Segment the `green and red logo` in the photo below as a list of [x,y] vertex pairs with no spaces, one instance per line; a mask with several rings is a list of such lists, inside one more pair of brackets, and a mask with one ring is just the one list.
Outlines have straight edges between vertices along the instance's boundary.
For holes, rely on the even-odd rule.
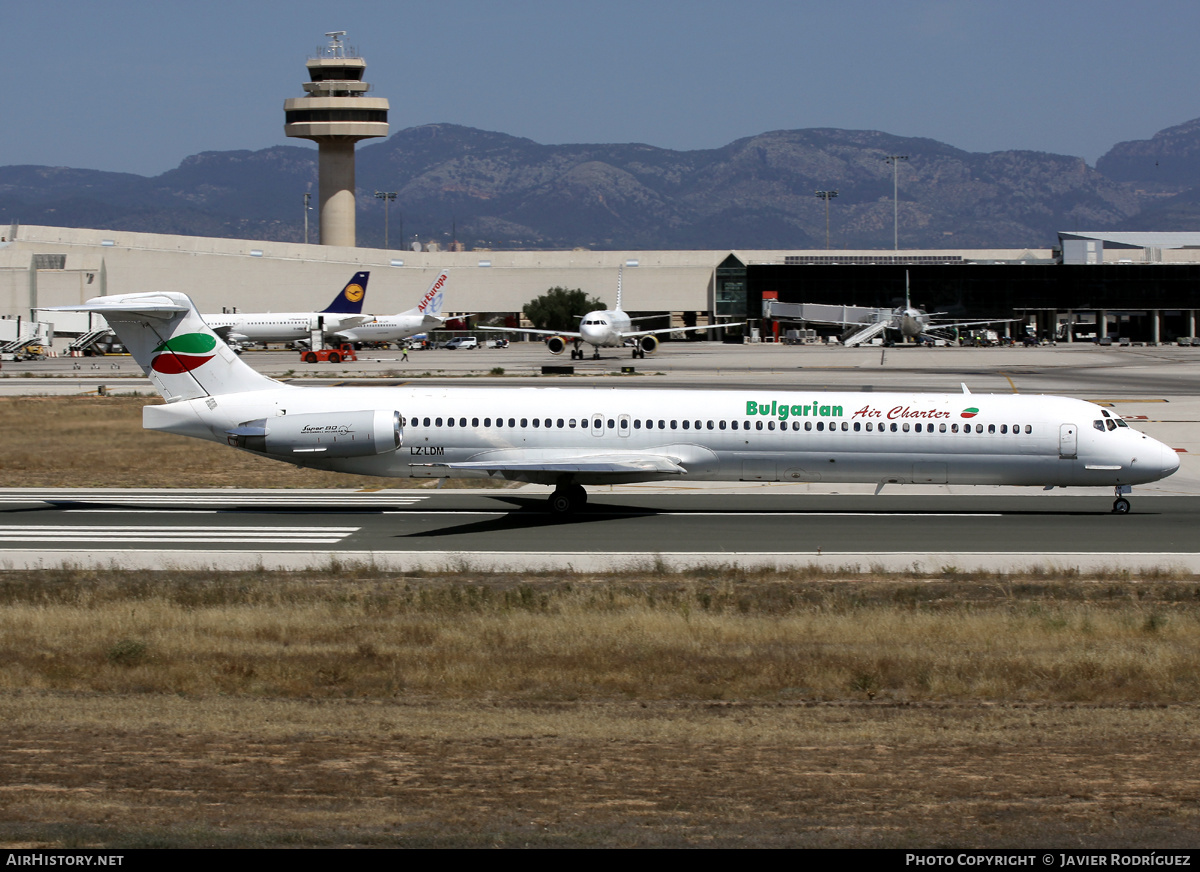
[[155,348],[151,368],[158,373],[167,374],[178,374],[196,369],[214,357],[213,351],[216,346],[216,339],[211,335],[203,333],[190,333],[173,337]]
[[967,419],[975,417],[978,413],[980,409],[973,407],[969,407],[965,409],[960,413],[960,417]]

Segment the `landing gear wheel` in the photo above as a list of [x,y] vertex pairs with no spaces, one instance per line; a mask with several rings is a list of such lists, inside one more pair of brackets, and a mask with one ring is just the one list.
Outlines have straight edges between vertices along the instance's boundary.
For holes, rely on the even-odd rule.
[[1112,513],[1119,514],[1124,514],[1129,513],[1131,507],[1129,500],[1123,497],[1119,497],[1113,502]]
[[587,492],[581,485],[571,485],[557,488],[548,499],[549,509],[553,514],[561,516],[569,515],[583,508],[587,501]]

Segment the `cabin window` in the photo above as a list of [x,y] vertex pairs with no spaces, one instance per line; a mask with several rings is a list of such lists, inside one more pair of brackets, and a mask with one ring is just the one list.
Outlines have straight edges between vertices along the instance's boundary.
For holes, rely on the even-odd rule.
[[727,422],[723,420],[718,422],[719,429],[723,431],[727,429]]
[[914,425],[914,430],[918,433],[922,432],[922,423],[918,423]]
[[534,418],[533,420],[532,418],[532,426],[537,429],[540,425],[540,423],[539,419]]
[[524,428],[528,426],[528,419],[522,418],[524,419],[520,419],[520,425],[523,429]]
[[1025,432],[1027,435],[1032,433],[1032,429],[1031,425],[1025,425]]
[[988,433],[991,434],[995,434],[996,432],[996,425],[992,424],[988,424]]
[[975,427],[975,432],[980,434],[983,433],[983,425],[978,423]]
[[557,419],[556,425],[558,429],[563,429],[564,427],[564,419]]
[[791,426],[793,431],[799,431],[801,428],[801,424],[798,420],[793,420]]
[[823,431],[825,428],[824,422],[818,420],[816,427],[818,432]]
[[959,427],[957,423],[953,423],[951,426],[951,432],[953,433],[957,433],[959,429]]
[[423,421],[423,426],[428,427],[430,426],[431,422],[430,418],[426,417]]
[[678,428],[678,422],[674,420],[670,420],[670,427],[673,431],[674,430]]
[[660,429],[666,429],[666,423],[665,421],[660,419],[658,423],[659,430]]
[[491,421],[490,417],[484,419],[484,427],[491,427]]
[[1003,424],[999,426],[1001,435],[1006,435],[1008,431],[1008,425]]
[[902,426],[903,432],[907,432],[906,433],[910,431],[910,426],[908,422],[904,422]]
[[615,421],[612,419],[608,419],[607,422],[607,426],[610,430],[611,429],[615,427]]
[[685,419],[682,423],[682,428],[686,430],[690,428],[690,422],[686,420]]
[[764,426],[762,421],[761,420],[755,422],[755,428],[758,430],[763,430]]
[[[636,418],[633,422],[634,429],[641,429],[641,420]],[[573,427],[573,421],[572,424]]]
[[768,430],[773,431],[775,430],[775,421],[772,420],[768,422]]
[[860,432],[862,426],[861,422],[854,422],[853,429],[856,432]]
[[710,420],[708,421],[707,422],[707,430],[711,430],[715,429],[714,422]]
[[443,419],[439,417],[434,420],[436,421],[435,422],[436,426],[441,427],[443,424]]
[[943,423],[939,425],[939,431],[944,434],[947,430],[947,424]]
[[453,418],[448,418],[446,422],[448,427],[452,427],[455,426],[455,419]]
[[479,425],[479,420],[478,418],[474,418],[473,417],[471,426],[474,427],[478,427]]
[[895,422],[891,423],[890,428],[891,432],[897,432],[898,430],[898,425]]

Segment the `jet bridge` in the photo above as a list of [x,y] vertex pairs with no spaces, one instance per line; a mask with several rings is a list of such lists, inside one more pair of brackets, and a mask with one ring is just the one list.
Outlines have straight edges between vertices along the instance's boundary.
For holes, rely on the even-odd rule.
[[892,324],[893,312],[887,309],[841,305],[798,303],[782,303],[777,300],[763,300],[763,319],[793,322],[809,322],[821,324],[840,324],[849,334],[843,341],[844,345],[852,347],[868,342],[882,334]]

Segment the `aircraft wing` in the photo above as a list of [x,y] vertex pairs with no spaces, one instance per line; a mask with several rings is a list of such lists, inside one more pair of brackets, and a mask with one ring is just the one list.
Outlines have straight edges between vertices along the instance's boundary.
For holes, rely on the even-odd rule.
[[991,319],[986,320],[955,322],[934,322],[927,325],[927,329],[934,330],[949,329],[972,326],[980,326],[989,324],[1010,323],[1015,323],[1023,319]]
[[[741,326],[747,322],[734,322],[730,323],[721,323],[695,327],[679,327],[665,328],[653,330],[620,332],[616,334],[623,339],[637,338],[642,336],[672,333],[701,332],[713,329]],[[560,334],[564,336],[573,334]]]
[[575,338],[582,338],[581,332],[547,330],[530,328],[511,328],[476,326],[471,330],[502,332],[516,332],[530,334],[549,336],[555,336]]
[[596,474],[637,474],[654,473],[672,475],[684,475],[687,471],[676,459],[668,456],[644,453],[630,454],[596,454],[569,458],[540,456],[546,452],[504,451],[493,458],[477,459],[463,462],[416,464],[422,466],[454,469],[487,471],[491,474],[515,472],[589,473]]

